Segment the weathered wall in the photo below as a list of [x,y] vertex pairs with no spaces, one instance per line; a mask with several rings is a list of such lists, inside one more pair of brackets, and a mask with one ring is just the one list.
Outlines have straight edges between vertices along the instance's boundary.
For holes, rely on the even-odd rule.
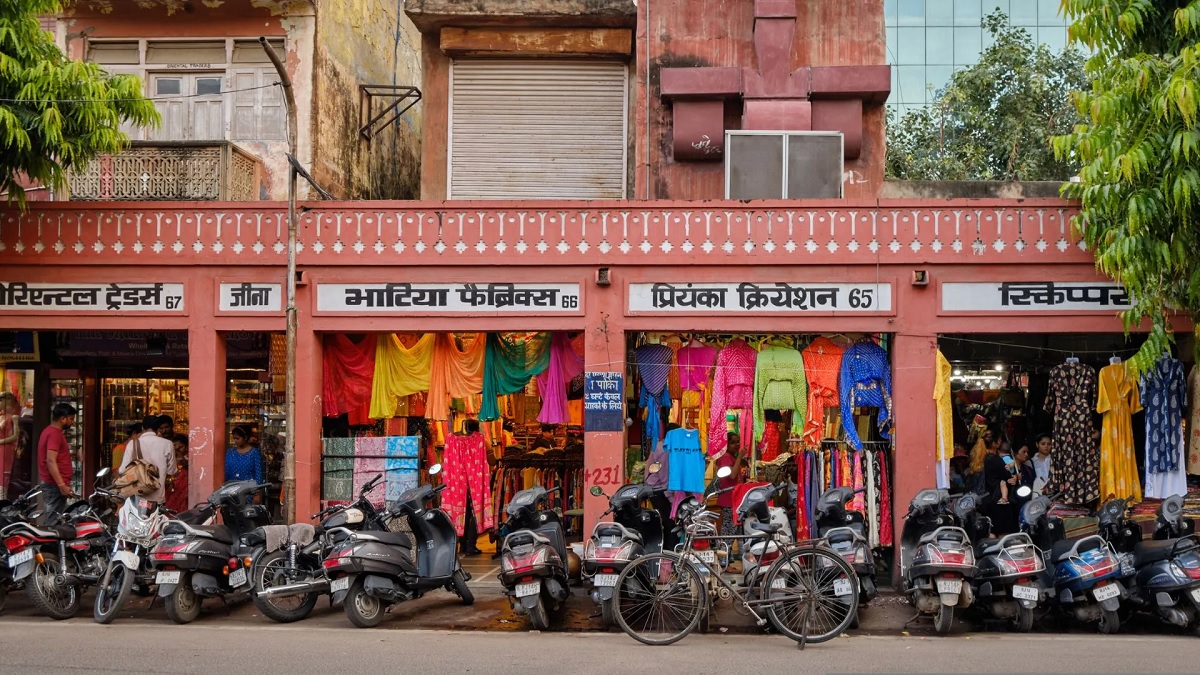
[[[421,35],[403,12],[401,0],[349,0],[335,3],[322,3],[317,18],[313,87],[316,94],[312,110],[314,121],[314,163],[311,170],[318,183],[339,198],[410,199],[419,197],[421,104],[404,114],[393,126],[365,141],[358,132],[368,118],[359,90],[360,84],[421,86]],[[388,99],[375,100],[376,113],[391,103]]]

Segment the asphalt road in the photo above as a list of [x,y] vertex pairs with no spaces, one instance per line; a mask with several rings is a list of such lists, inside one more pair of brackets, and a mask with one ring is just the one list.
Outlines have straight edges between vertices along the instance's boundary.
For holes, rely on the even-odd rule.
[[793,642],[777,636],[693,635],[670,647],[645,647],[620,634],[508,633],[367,630],[305,626],[221,624],[179,626],[147,623],[101,626],[80,618],[66,622],[7,618],[0,621],[0,673],[89,672],[158,673],[311,673],[345,672],[466,673],[650,673],[727,674],[747,672],[1045,672],[1050,673],[1197,672],[1197,638],[1177,637],[1068,635],[1050,636],[979,635],[946,637],[846,637],[799,652]]

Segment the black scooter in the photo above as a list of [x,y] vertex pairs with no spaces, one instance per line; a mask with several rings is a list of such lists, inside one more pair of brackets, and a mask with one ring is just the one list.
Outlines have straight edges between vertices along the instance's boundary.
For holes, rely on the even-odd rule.
[[1193,519],[1183,517],[1183,510],[1184,498],[1179,495],[1174,495],[1162,501],[1158,508],[1156,516],[1156,524],[1153,536],[1154,540],[1178,539],[1195,533],[1195,523]]
[[[613,624],[613,590],[618,576],[630,562],[648,553],[656,553],[662,550],[664,530],[660,514],[657,510],[642,506],[654,493],[654,488],[641,483],[622,485],[609,498],[609,509],[602,517],[612,513],[613,522],[597,522],[585,546],[582,561],[584,575],[592,579],[591,599],[600,609],[603,622],[607,625]],[[602,488],[593,485],[590,492],[594,496],[605,496]]]
[[528,615],[535,630],[546,630],[549,626],[548,605],[552,610],[560,607],[570,595],[566,563],[567,557],[564,531],[560,517],[555,511],[541,508],[557,488],[549,492],[541,485],[517,493],[505,508],[508,519],[506,525],[509,532],[502,545],[500,581],[513,608],[518,614]]
[[991,519],[977,512],[978,502],[975,495],[966,495],[957,501],[955,509],[974,545],[978,571],[971,582],[975,597],[974,606],[990,618],[1007,622],[1015,632],[1028,632],[1032,629],[1035,611],[1045,595],[1041,581],[1045,572],[1045,563],[1041,554],[1028,534],[1023,532],[1013,533],[994,538],[989,536],[992,526]]
[[[1153,614],[1163,621],[1182,628],[1188,628],[1200,637],[1200,538],[1189,532],[1177,538],[1164,538],[1135,543],[1131,556],[1135,571],[1130,595],[1131,605],[1136,609]],[[1187,530],[1190,523],[1182,520],[1182,498],[1176,496],[1162,502],[1158,508],[1157,520],[1159,524],[1156,533]]]
[[825,491],[820,497],[816,519],[817,535],[827,541],[855,570],[860,585],[859,604],[865,605],[878,595],[874,559],[868,543],[864,514],[846,508],[858,491],[848,487],[838,487]]
[[177,519],[172,520],[163,528],[163,534],[151,555],[159,597],[165,598],[167,616],[177,624],[188,624],[199,616],[203,597],[226,597],[247,583],[247,574],[234,557],[233,548],[240,535],[272,522],[269,510],[265,505],[247,503],[250,497],[272,485],[246,480],[228,482],[211,494],[206,502],[221,514],[222,525],[196,525]]
[[911,501],[902,533],[900,559],[903,590],[921,615],[934,615],[935,631],[947,634],[953,625],[954,608],[969,608],[975,599],[970,581],[977,572],[974,553],[969,537],[960,525],[960,521],[949,511],[950,494],[946,489],[923,489]]
[[[457,555],[457,534],[451,519],[440,508],[427,508],[426,504],[446,487],[423,485],[404,491],[388,509],[386,518],[405,516],[413,533],[382,531],[355,531],[345,528],[335,528],[329,532],[334,542],[323,564],[334,604],[342,603],[347,617],[356,627],[365,628],[377,626],[391,605],[421,597],[428,591],[443,588],[457,594],[466,606],[475,601],[467,583],[469,576],[462,568]],[[436,464],[428,470],[431,476],[440,473],[441,466]]]

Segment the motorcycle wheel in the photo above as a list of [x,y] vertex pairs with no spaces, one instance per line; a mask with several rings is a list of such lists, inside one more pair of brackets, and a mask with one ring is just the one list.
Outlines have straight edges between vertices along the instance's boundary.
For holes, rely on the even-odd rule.
[[186,624],[195,620],[199,615],[202,601],[196,594],[192,587],[190,574],[184,574],[170,596],[166,598],[165,606],[167,617],[177,624]]
[[534,607],[529,609],[529,613],[530,622],[533,628],[540,631],[548,630],[549,626],[549,621],[547,612],[544,601],[539,595],[538,601]]
[[[287,562],[286,552],[281,550],[273,552],[254,562],[252,592],[254,604],[264,615],[276,622],[287,623],[298,621],[305,618],[312,612],[319,598],[316,592],[274,599],[258,595],[264,590],[277,586],[302,581],[298,579],[289,579],[286,574]],[[320,570],[295,570],[303,573],[310,579]]]
[[1099,632],[1106,635],[1118,633],[1120,627],[1120,620],[1116,611],[1105,610],[1101,610],[1101,617],[1099,623]]
[[26,585],[28,596],[39,612],[57,620],[63,620],[74,617],[81,604],[82,598],[80,590],[76,586],[70,585],[59,587],[55,581],[55,576],[69,572],[61,564],[56,554],[42,553],[43,562],[35,567],[32,577]]
[[7,597],[8,593],[8,588],[6,584],[4,585],[0,585],[0,612],[2,612],[6,604]]
[[114,562],[109,564],[97,589],[94,605],[94,621],[100,624],[107,624],[111,623],[128,596],[133,582],[133,575],[124,564]]
[[611,626],[615,624],[615,620],[613,608],[613,599],[601,601],[600,606],[602,623],[606,626]]
[[468,588],[466,577],[463,571],[460,569],[455,571],[452,577],[452,581],[453,591],[461,598],[463,605],[470,606],[474,604],[474,597],[472,591]]
[[860,625],[859,610],[856,608],[853,614],[853,616],[847,628],[857,630]]
[[1027,608],[1022,606],[1018,608],[1018,612],[1017,616],[1012,622],[1012,627],[1014,631],[1021,633],[1028,633],[1032,628],[1034,620],[1034,613],[1032,608]]
[[936,615],[934,624],[935,630],[938,634],[946,634],[951,630],[954,618],[954,607],[941,604]]
[[378,598],[369,595],[365,590],[362,579],[358,579],[354,583],[343,602],[346,616],[354,625],[360,628],[369,628],[377,626],[381,622],[384,610],[382,603]]

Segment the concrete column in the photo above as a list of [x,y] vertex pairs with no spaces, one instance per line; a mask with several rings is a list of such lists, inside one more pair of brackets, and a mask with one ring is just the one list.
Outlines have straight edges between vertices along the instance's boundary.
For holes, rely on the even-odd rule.
[[[189,374],[189,506],[202,502],[224,482],[224,454],[226,446],[226,344],[224,336],[211,327],[211,322],[201,318],[193,321],[188,332]],[[192,294],[192,317],[211,317],[212,291]],[[208,307],[199,307],[196,303],[202,294],[208,296]]]
[[894,437],[893,502],[894,540],[898,554],[900,537],[909,503],[919,490],[935,486],[935,433],[936,407],[933,397],[937,335],[911,335],[901,334],[896,336],[893,351],[893,412],[896,421]]
[[[600,287],[592,286],[585,290],[587,309],[585,344],[585,372],[625,372],[625,336],[623,324],[624,304],[620,279],[614,279],[612,286]],[[609,494],[624,481],[624,456],[627,434],[623,430],[611,432],[585,432],[585,463],[584,532],[585,538],[609,506],[604,497],[593,497],[585,491],[597,484]],[[614,472],[602,471],[608,467],[616,467]]]
[[303,287],[298,290],[297,305],[299,309],[297,339],[297,373],[287,375],[296,378],[296,415],[295,428],[286,431],[295,434],[296,470],[296,518],[298,522],[308,522],[309,516],[320,510],[321,486],[322,358],[321,337],[311,330],[311,303],[309,287]]

